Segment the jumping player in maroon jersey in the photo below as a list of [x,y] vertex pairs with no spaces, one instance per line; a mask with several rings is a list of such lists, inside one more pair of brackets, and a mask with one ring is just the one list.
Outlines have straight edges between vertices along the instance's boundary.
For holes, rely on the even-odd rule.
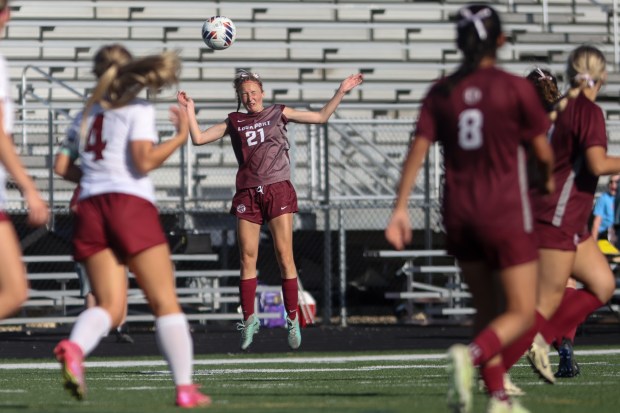
[[[475,322],[476,335],[470,346],[454,345],[449,350],[450,387],[448,395],[450,407],[456,412],[468,412],[472,410],[474,366],[478,366],[490,397],[488,412],[526,412],[522,406],[508,397],[504,389],[504,369],[500,352],[528,329],[534,322],[538,256],[527,187],[525,144],[529,144],[538,162],[545,192],[553,192],[553,153],[545,135],[550,123],[533,86],[525,79],[514,76],[496,67],[496,50],[505,42],[498,13],[487,5],[470,5],[460,9],[457,20],[457,44],[463,53],[463,60],[457,72],[434,83],[423,102],[413,141],[404,165],[394,211],[385,232],[387,240],[397,249],[403,249],[411,240],[412,233],[407,208],[408,196],[432,142],[440,142],[443,146],[446,171],[443,204],[443,219],[446,230],[448,251],[457,258],[473,297],[473,304],[477,311]],[[505,310],[498,309],[497,300],[505,295]]]
[[[318,111],[300,111],[283,105],[263,106],[264,93],[262,82],[258,74],[240,70],[233,81],[238,103],[237,111],[229,114],[226,120],[201,132],[196,118],[194,102],[184,91],[178,93],[178,102],[187,109],[192,141],[195,145],[210,143],[230,134],[233,147],[239,166],[236,178],[236,193],[233,198],[231,211],[238,219],[238,241],[241,259],[240,293],[243,322],[239,323],[241,334],[241,347],[244,351],[249,347],[260,325],[254,311],[257,277],[256,269],[261,225],[267,223],[273,237],[276,255],[281,274],[284,303],[287,314],[288,344],[294,350],[301,345],[301,336],[299,327],[297,270],[294,262],[292,241],[293,229],[293,214],[298,211],[296,194],[290,179],[289,145],[286,126],[288,122],[311,124],[322,124],[327,122],[345,95],[364,81],[361,74],[352,75],[343,80],[334,96]],[[242,104],[248,113],[238,112]]]
[[[551,140],[556,159],[554,175],[558,190],[553,196],[533,196],[536,230],[539,240],[540,266],[538,313],[542,316],[536,337],[528,353],[529,360],[541,376],[552,384],[555,379],[551,370],[548,355],[549,345],[556,336],[577,326],[592,312],[606,303],[611,297],[615,288],[615,280],[608,263],[587,227],[599,176],[620,173],[620,157],[607,156],[607,138],[604,113],[594,102],[600,89],[607,77],[605,56],[596,48],[591,46],[580,46],[571,53],[568,59],[566,72],[571,88],[557,106],[558,114]],[[567,280],[571,275],[584,285],[583,289],[576,290],[571,294],[564,294]]]

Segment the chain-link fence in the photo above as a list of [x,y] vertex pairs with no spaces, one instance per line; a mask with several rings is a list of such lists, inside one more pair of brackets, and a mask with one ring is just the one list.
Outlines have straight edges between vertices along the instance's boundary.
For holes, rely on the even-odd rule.
[[[382,234],[389,218],[394,192],[400,176],[400,167],[406,155],[413,124],[412,120],[335,119],[327,125],[288,125],[293,180],[298,194],[300,211],[295,217],[294,250],[297,266],[305,288],[317,301],[320,316],[389,314],[397,304],[383,298],[383,292],[402,290],[402,280],[395,276],[401,263],[368,260],[363,251],[389,248]],[[150,175],[155,183],[162,221],[174,252],[213,252],[218,254],[218,260],[206,266],[211,269],[239,268],[239,256],[236,244],[236,220],[228,211],[233,193],[237,163],[227,137],[217,142],[199,147],[189,145],[178,151],[160,168]],[[37,184],[49,201],[53,212],[53,220],[47,229],[31,230],[25,225],[23,205],[17,189],[9,189],[9,211],[13,216],[26,255],[71,254],[72,219],[67,206],[74,187],[53,176],[51,169],[54,154],[70,119],[50,108],[48,119],[30,120],[16,131],[15,141],[31,174],[36,177]],[[432,150],[426,167],[417,182],[411,201],[411,218],[415,228],[414,245],[421,248],[438,247],[441,233],[438,204],[441,173],[438,151]],[[266,227],[262,230],[258,264],[261,283],[279,286],[279,272],[269,231]],[[29,272],[54,271],[71,271],[72,263],[44,263],[28,264]],[[159,126],[163,139],[172,133],[170,125],[163,123]],[[49,280],[40,288],[59,288],[55,281]],[[226,279],[224,285],[236,286],[237,279]],[[217,121],[201,121],[201,128],[205,128]],[[73,288],[76,281],[70,281],[66,288]]]

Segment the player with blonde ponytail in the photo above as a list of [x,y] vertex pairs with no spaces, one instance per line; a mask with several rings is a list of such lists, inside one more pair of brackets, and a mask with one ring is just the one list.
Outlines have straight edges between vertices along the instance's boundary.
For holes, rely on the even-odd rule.
[[[574,49],[568,58],[566,71],[570,89],[557,104],[557,117],[551,139],[556,159],[554,174],[558,190],[551,195],[534,194],[533,199],[536,232],[539,238],[540,270],[537,312],[536,335],[527,357],[540,376],[552,384],[555,380],[548,358],[549,345],[559,335],[577,326],[592,312],[606,303],[611,297],[615,288],[615,280],[607,261],[587,227],[599,176],[620,173],[620,157],[607,155],[607,136],[603,111],[595,102],[597,95],[607,78],[605,56],[595,47],[585,45]],[[570,275],[583,284],[584,288],[565,295],[565,287]]]
[[112,327],[118,326],[124,318],[127,289],[125,266],[131,269],[144,293],[155,316],[156,336],[159,347],[169,365],[176,388],[176,405],[187,408],[210,405],[211,399],[200,392],[192,382],[193,345],[187,320],[178,302],[168,244],[161,225],[155,202],[154,186],[148,175],[187,141],[189,134],[187,114],[177,106],[171,107],[170,116],[176,130],[175,136],[160,143],[155,123],[154,105],[136,96],[145,88],[155,91],[177,83],[180,70],[180,61],[175,53],[167,53],[136,59],[121,45],[116,44],[100,48],[95,58],[95,72],[99,81],[83,112],[74,121],[66,140],[74,143],[73,153],[79,153],[80,166],[73,164],[78,156],[70,156],[70,164],[65,166],[66,177],[79,178],[81,191],[78,199],[73,240],[75,261],[84,264],[97,304],[80,314],[68,339],[60,342],[53,351],[61,365],[65,388],[79,401],[85,397],[86,389],[83,361]]

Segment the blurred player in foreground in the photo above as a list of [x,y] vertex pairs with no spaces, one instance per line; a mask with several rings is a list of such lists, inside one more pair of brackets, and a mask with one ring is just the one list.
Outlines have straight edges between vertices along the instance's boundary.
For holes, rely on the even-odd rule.
[[[475,322],[476,337],[468,346],[457,344],[449,349],[450,385],[448,395],[450,407],[456,412],[471,412],[473,399],[474,367],[478,367],[490,397],[488,412],[527,412],[518,402],[509,398],[504,388],[505,369],[502,362],[501,351],[530,328],[534,321],[538,256],[528,195],[525,145],[529,144],[538,163],[544,191],[548,193],[554,190],[552,177],[553,153],[545,137],[550,122],[533,86],[525,79],[510,74],[496,67],[496,51],[505,41],[498,13],[488,5],[469,5],[460,10],[457,17],[457,45],[463,53],[463,61],[456,72],[434,84],[423,101],[413,141],[403,168],[397,199],[391,219],[386,229],[386,238],[396,249],[403,249],[411,240],[411,228],[407,208],[408,196],[416,180],[419,170],[432,143],[439,142],[443,145],[446,171],[443,204],[443,219],[446,230],[448,251],[457,258],[473,297],[473,304],[477,311]],[[505,295],[505,309],[498,307],[498,300]]]
[[[4,211],[7,198],[5,189],[7,173],[12,176],[20,190],[27,204],[28,210],[28,223],[33,226],[42,226],[49,220],[49,212],[47,204],[43,201],[32,180],[27,173],[15,151],[12,138],[14,115],[13,111],[14,107],[10,95],[10,87],[6,60],[0,54],[0,264],[0,320],[14,313],[27,298],[28,286],[19,240],[10,218]],[[0,30],[3,30],[10,18],[10,9],[7,0],[0,0]]]
[[155,121],[155,106],[137,96],[145,87],[155,92],[178,81],[180,62],[178,56],[171,52],[134,59],[122,45],[112,45],[101,48],[95,57],[95,68],[99,81],[82,114],[75,119],[73,136],[81,138],[79,146],[81,176],[80,183],[81,188],[75,216],[74,245],[74,260],[83,262],[98,305],[81,312],[67,340],[62,340],[53,351],[61,364],[65,387],[78,401],[84,398],[86,390],[83,362],[84,357],[91,353],[108,331],[122,322],[126,305],[127,285],[125,266],[130,268],[143,291],[155,316],[156,335],[159,346],[170,367],[176,388],[176,405],[187,408],[209,405],[212,399],[201,393],[192,382],[193,345],[187,320],[178,303],[169,248],[160,223],[155,201],[154,186],[147,173],[157,168],[177,149],[187,142],[189,125],[184,111],[172,106],[169,113],[177,131],[173,137],[160,143]]
[[[580,46],[572,51],[568,59],[566,73],[571,88],[557,106],[558,113],[551,136],[551,143],[557,161],[555,165],[554,177],[559,190],[551,196],[541,194],[533,197],[536,231],[539,238],[540,267],[538,311],[539,315],[535,328],[538,332],[528,353],[528,358],[542,378],[552,384],[555,380],[548,358],[549,345],[559,335],[576,327],[592,312],[605,304],[611,297],[615,288],[615,280],[607,260],[587,227],[599,176],[620,173],[620,157],[607,156],[607,137],[604,114],[599,106],[594,102],[600,89],[607,77],[605,57],[601,51],[591,46]],[[565,286],[571,275],[585,286],[569,294],[565,294]]]

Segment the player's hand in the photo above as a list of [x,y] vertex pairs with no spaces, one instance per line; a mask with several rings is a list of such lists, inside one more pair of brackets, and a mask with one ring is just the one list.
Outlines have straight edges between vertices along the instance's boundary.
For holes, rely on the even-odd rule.
[[343,93],[347,93],[354,88],[359,85],[363,82],[363,74],[359,73],[358,74],[352,75],[343,80],[340,86],[339,90]]
[[402,250],[406,245],[411,243],[412,237],[412,231],[407,210],[395,209],[388,225],[386,228],[385,233],[386,240],[397,250]]
[[179,91],[177,94],[177,101],[181,107],[189,111],[190,109],[193,113],[195,111],[195,107],[193,99],[187,95],[188,94],[184,91]]
[[49,221],[50,214],[48,206],[46,202],[42,199],[37,191],[33,191],[25,194],[25,198],[28,206],[28,224],[32,226],[41,226],[45,224]]
[[175,127],[177,134],[181,135],[186,138],[189,136],[189,124],[187,112],[178,106],[171,106],[169,110],[169,118]]

